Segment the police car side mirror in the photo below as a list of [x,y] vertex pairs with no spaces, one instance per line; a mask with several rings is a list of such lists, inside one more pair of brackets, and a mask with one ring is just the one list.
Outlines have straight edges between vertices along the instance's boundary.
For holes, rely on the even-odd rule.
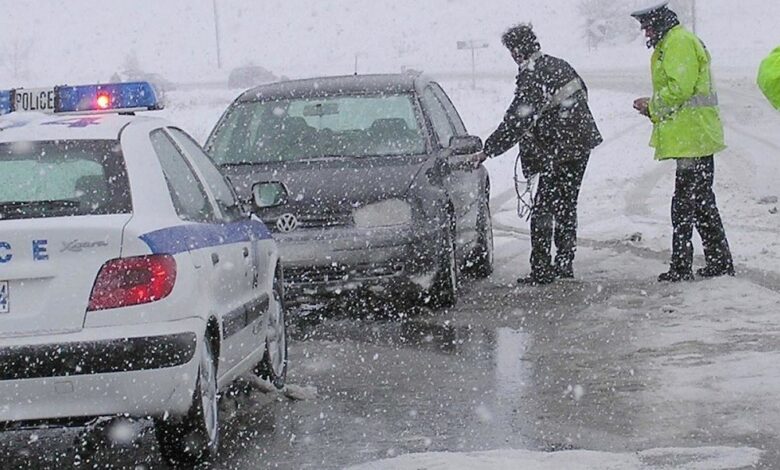
[[253,185],[252,189],[254,206],[259,209],[264,209],[281,206],[287,204],[288,200],[288,191],[284,184],[280,182],[260,182]]
[[452,136],[449,144],[449,148],[453,156],[471,155],[479,152],[483,150],[483,143],[480,137],[468,135],[466,136]]

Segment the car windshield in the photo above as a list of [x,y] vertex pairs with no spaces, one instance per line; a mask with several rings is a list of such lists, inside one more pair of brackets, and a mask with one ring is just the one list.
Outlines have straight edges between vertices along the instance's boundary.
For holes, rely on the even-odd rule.
[[425,141],[411,96],[402,94],[387,95],[356,95],[241,103],[235,105],[219,126],[208,147],[216,164],[245,164],[302,160],[338,157],[365,157],[414,155],[424,153]]
[[111,140],[74,140],[70,141],[51,141],[0,143],[0,219],[12,219],[126,213],[132,212],[131,201],[124,161],[119,143]]

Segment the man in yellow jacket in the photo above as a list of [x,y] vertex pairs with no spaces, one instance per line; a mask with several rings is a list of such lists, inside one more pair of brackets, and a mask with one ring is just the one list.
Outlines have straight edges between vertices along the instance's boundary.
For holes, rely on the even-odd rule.
[[659,276],[659,281],[676,282],[694,279],[692,234],[695,225],[703,243],[707,266],[696,271],[698,275],[706,278],[734,274],[732,257],[713,191],[714,167],[713,155],[725,148],[722,122],[719,115],[717,94],[712,80],[710,55],[701,40],[680,25],[677,15],[664,3],[632,13],[646,34],[648,47],[654,49],[651,61],[653,98],[638,98],[633,106],[653,122],[653,132],[650,145],[655,148],[655,159],[660,160],[675,160],[677,165],[675,186],[671,214],[673,229],[672,257],[669,271]]
[[757,81],[760,88],[766,97],[775,108],[780,110],[780,47],[778,47],[765,59],[763,60],[759,69],[759,73]]

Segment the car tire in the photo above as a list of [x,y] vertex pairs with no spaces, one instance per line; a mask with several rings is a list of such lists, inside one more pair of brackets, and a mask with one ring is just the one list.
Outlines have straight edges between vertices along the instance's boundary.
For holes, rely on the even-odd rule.
[[488,193],[486,193],[480,202],[480,206],[477,218],[477,244],[471,255],[471,260],[470,273],[476,278],[484,279],[488,277],[492,274],[494,267],[494,243],[492,225],[492,219],[490,210]]
[[442,245],[437,262],[437,269],[432,286],[427,296],[428,305],[434,309],[449,308],[456,304],[459,278],[459,272],[456,254],[454,224],[450,221],[443,230],[441,235]]
[[255,368],[255,372],[259,377],[272,383],[278,391],[285,387],[288,364],[287,333],[285,308],[280,280],[277,281],[272,294],[273,298],[269,304],[269,319],[265,342],[265,351],[262,359]]
[[182,418],[155,419],[155,431],[161,454],[166,463],[175,468],[189,468],[212,459],[216,455],[219,445],[219,425],[217,371],[217,364],[210,342],[207,338],[201,348],[201,355],[197,381],[192,403],[187,414]]

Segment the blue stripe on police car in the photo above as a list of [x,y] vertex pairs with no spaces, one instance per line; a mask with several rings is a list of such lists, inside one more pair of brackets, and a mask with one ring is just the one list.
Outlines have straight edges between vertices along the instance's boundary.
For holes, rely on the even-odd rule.
[[243,220],[238,222],[223,224],[206,224],[196,223],[172,227],[150,232],[139,237],[147,244],[153,254],[175,254],[207,248],[254,240],[263,240],[272,239],[271,234],[265,225],[259,222],[250,220]]

